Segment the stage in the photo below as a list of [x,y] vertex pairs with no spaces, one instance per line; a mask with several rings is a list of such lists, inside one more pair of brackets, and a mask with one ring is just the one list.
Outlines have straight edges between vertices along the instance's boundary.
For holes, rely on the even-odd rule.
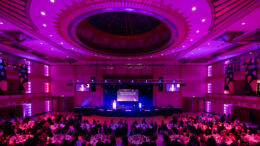
[[143,109],[142,110],[138,109],[115,109],[117,110],[112,109],[100,108],[80,107],[76,107],[75,109],[74,107],[74,112],[88,116],[91,115],[96,115],[108,117],[143,117],[160,116],[170,116],[173,114],[178,113],[182,113],[182,108],[163,107],[161,108]]

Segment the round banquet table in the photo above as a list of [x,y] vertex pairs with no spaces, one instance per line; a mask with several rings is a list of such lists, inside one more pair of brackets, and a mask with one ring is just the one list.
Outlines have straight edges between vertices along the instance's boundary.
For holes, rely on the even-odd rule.
[[128,137],[128,141],[130,145],[140,145],[144,143],[144,142],[148,142],[149,144],[150,140],[147,136],[146,136],[139,134],[135,135],[133,135]]
[[90,144],[92,145],[96,145],[99,139],[101,140],[101,142],[105,143],[103,144],[107,143],[110,143],[110,139],[109,136],[101,134],[97,134],[93,136],[90,138]]

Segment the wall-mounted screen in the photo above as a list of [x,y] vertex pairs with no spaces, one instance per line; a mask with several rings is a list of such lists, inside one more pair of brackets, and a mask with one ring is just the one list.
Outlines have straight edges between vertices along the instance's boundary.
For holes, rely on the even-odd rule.
[[166,84],[166,92],[179,92],[180,90],[180,84]]
[[132,101],[136,102],[139,101],[139,90],[137,89],[119,89],[117,92],[117,101]]
[[90,90],[90,84],[76,84],[76,91],[79,92],[89,92]]

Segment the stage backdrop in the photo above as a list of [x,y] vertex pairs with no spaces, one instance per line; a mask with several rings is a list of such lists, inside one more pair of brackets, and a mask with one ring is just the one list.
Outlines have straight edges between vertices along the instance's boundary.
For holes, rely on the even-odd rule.
[[[104,107],[108,108],[112,108],[112,104],[114,100],[118,102],[117,103],[117,108],[130,108],[134,107],[138,108],[138,104],[141,102],[145,109],[146,108],[151,108],[153,105],[153,85],[149,84],[120,84],[116,85],[103,85],[103,87]],[[117,93],[119,89],[131,89],[129,90],[130,92],[132,88],[133,93],[128,93],[131,94],[139,94],[138,99],[138,101],[117,101],[117,98]]]

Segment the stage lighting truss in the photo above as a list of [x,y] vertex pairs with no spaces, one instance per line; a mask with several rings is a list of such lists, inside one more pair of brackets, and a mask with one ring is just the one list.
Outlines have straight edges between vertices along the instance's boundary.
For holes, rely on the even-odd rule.
[[77,80],[72,80],[71,83],[74,84],[89,84],[93,83],[101,85],[104,84],[180,84],[181,86],[185,84],[184,83],[183,80],[179,79],[173,80],[162,80],[146,79],[110,79],[94,80],[95,81],[91,80],[83,80],[75,79]]

